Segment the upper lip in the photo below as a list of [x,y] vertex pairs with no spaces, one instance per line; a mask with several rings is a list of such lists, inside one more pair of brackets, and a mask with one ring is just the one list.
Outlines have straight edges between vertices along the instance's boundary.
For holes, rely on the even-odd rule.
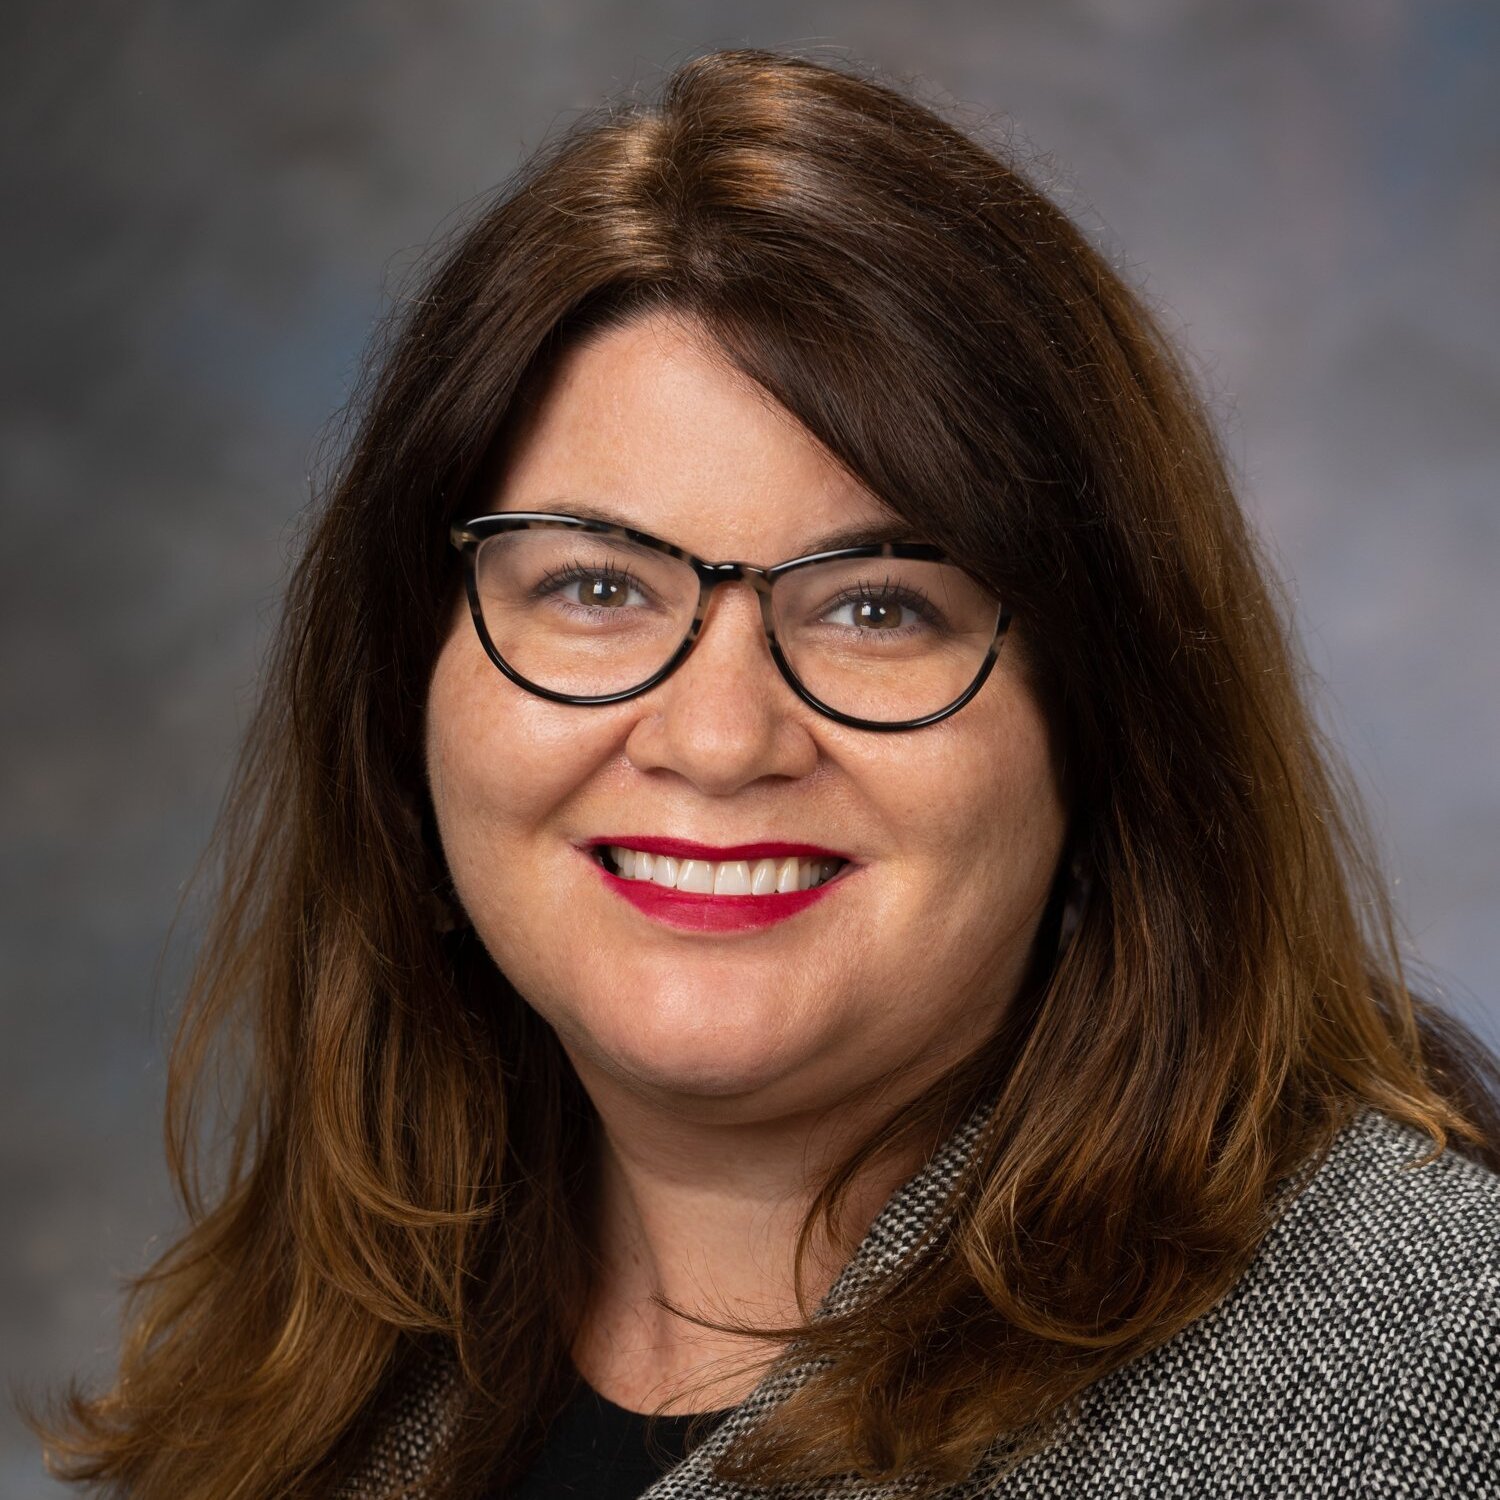
[[680,859],[694,859],[710,862],[795,857],[849,861],[849,856],[834,850],[801,842],[770,841],[722,846],[715,846],[684,839],[644,835],[611,835],[586,839],[586,848],[612,845]]

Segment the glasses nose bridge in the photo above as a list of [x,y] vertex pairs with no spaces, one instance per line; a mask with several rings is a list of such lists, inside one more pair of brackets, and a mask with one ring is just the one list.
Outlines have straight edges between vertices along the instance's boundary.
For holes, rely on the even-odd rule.
[[718,586],[725,583],[744,582],[753,589],[758,598],[764,631],[769,642],[774,642],[775,636],[771,604],[772,570],[764,567],[739,561],[698,564],[698,572],[702,585],[699,605],[693,624],[691,634],[695,643],[701,633],[712,598]]

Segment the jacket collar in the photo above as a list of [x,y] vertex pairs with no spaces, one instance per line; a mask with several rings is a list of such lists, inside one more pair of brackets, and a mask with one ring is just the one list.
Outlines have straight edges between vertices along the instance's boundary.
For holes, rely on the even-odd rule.
[[[886,1202],[814,1314],[814,1319],[851,1310],[875,1287],[900,1269],[915,1263],[946,1220],[945,1202],[970,1160],[997,1101],[988,1095],[975,1105],[928,1160]],[[750,1394],[680,1463],[643,1493],[642,1500],[743,1500],[743,1487],[716,1480],[710,1472],[712,1461],[743,1431],[807,1380],[813,1369],[812,1362],[797,1359],[795,1345],[776,1362]],[[898,1489],[854,1485],[837,1491],[850,1499],[898,1493]],[[777,1490],[784,1500],[826,1495],[826,1486],[794,1486]]]
[[[992,1095],[975,1104],[922,1167],[890,1196],[813,1315],[815,1319],[850,1310],[877,1284],[916,1259],[942,1226],[945,1202],[969,1161],[996,1102]],[[439,1356],[418,1367],[394,1398],[380,1432],[359,1470],[338,1489],[336,1500],[383,1500],[418,1495],[450,1429],[451,1413],[460,1393],[452,1359]],[[812,1362],[798,1359],[795,1344],[780,1357],[749,1395],[727,1415],[692,1453],[649,1489],[641,1500],[741,1500],[743,1488],[716,1480],[709,1471],[713,1458],[754,1422],[809,1378]],[[824,1494],[822,1487],[786,1489],[785,1500]],[[887,1493],[885,1487],[841,1490],[841,1494],[872,1496]]]

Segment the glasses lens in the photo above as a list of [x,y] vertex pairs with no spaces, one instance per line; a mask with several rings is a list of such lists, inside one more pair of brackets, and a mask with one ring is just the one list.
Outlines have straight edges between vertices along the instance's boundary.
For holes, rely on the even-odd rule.
[[539,687],[578,697],[606,696],[638,686],[666,664],[687,635],[698,597],[697,577],[689,564],[615,537],[564,527],[534,526],[490,535],[477,545],[475,576],[484,626],[497,653],[523,678]]
[[789,665],[803,685],[827,706],[852,717],[879,723],[899,723],[937,713],[962,696],[975,681],[995,637],[1000,613],[1000,601],[954,564],[920,559],[870,557],[809,564],[779,577],[773,593],[776,636]]

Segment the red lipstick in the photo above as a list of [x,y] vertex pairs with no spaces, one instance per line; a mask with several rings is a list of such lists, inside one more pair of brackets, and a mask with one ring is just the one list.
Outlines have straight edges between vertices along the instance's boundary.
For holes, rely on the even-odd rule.
[[680,859],[695,859],[713,862],[775,858],[797,857],[847,861],[849,857],[837,851],[804,843],[768,842],[727,846],[712,846],[687,840],[643,835],[594,836],[585,842],[589,848],[617,845],[654,854],[661,854]]
[[714,862],[795,857],[846,861],[846,856],[825,848],[799,843],[771,842],[730,846],[710,846],[686,840],[630,835],[593,838],[582,848],[608,889],[653,919],[683,930],[706,932],[727,932],[764,928],[801,912],[835,890],[849,873],[848,867],[829,882],[804,890],[758,896],[683,892],[643,880],[626,879],[607,868],[595,856],[592,850],[604,845],[619,845],[657,855]]

